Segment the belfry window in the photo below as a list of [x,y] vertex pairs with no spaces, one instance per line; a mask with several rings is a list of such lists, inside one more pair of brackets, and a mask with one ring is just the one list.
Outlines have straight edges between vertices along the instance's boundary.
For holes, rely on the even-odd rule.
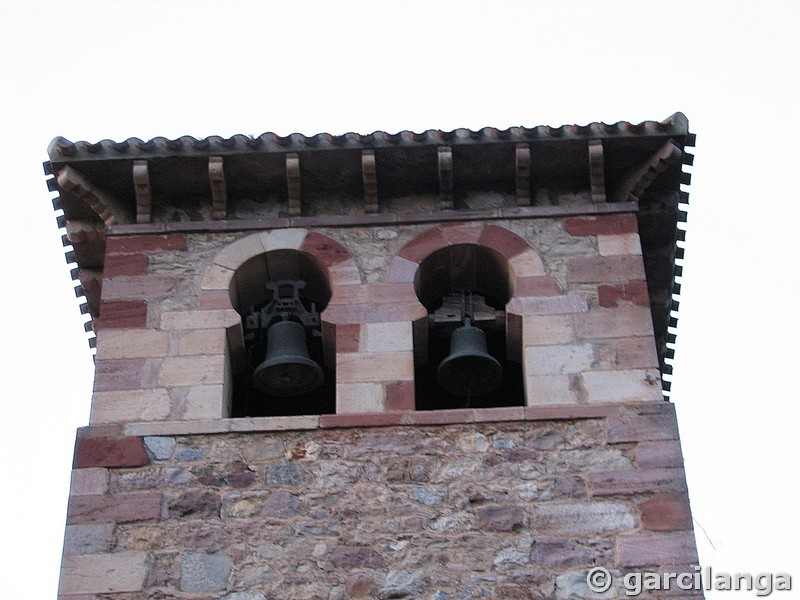
[[238,361],[239,367],[234,376],[232,416],[278,416],[335,413],[335,366],[326,364],[322,347],[320,314],[330,298],[330,286],[323,270],[313,257],[294,250],[277,250],[251,259],[236,271],[234,285],[238,298],[238,311],[241,315],[245,346],[243,359]]
[[415,377],[416,409],[424,410],[525,405],[521,365],[507,357],[505,306],[511,296],[507,260],[496,251],[473,244],[460,244],[444,248],[433,253],[420,264],[415,283],[417,295],[428,311],[426,352],[416,352]]

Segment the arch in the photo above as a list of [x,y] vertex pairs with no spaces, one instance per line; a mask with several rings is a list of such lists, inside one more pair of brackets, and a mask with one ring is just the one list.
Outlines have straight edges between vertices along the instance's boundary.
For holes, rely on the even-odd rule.
[[[230,360],[230,371],[235,389],[242,390],[239,384],[251,369],[244,333],[242,319],[254,308],[264,304],[271,297],[264,283],[286,279],[301,279],[307,282],[300,296],[316,306],[321,313],[338,287],[362,283],[357,265],[345,247],[328,236],[302,228],[286,228],[254,233],[228,244],[217,253],[205,270],[201,281],[200,308],[236,311],[240,317],[235,324],[226,327]],[[335,341],[328,332],[323,331],[322,341],[317,337],[313,351],[321,343],[323,348],[334,347]],[[237,408],[239,392],[233,391],[232,413],[243,417]],[[333,376],[326,378],[326,394],[331,395],[335,386]],[[327,365],[332,374],[333,362]],[[324,367],[326,361],[318,360]]]
[[441,225],[422,233],[407,243],[390,262],[387,279],[391,283],[408,283],[415,284],[418,276],[419,265],[433,253],[452,246],[467,244],[481,246],[490,250],[507,261],[508,277],[510,296],[514,297],[520,279],[528,277],[540,277],[546,275],[544,265],[537,251],[522,237],[501,226],[480,223],[478,224],[463,224]]

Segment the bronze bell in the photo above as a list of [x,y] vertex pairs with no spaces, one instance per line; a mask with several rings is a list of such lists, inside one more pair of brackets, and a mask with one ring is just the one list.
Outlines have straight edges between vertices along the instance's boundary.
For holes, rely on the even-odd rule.
[[485,334],[480,328],[472,326],[467,318],[465,324],[454,331],[451,337],[450,354],[440,364],[437,371],[437,380],[442,387],[453,394],[460,396],[480,396],[493,390],[502,382],[503,376],[502,367],[498,361],[488,353]]
[[253,372],[253,384],[258,390],[276,396],[295,396],[314,391],[322,385],[324,377],[322,368],[309,357],[305,328],[302,324],[284,319],[270,326],[267,332],[267,350],[265,359]]

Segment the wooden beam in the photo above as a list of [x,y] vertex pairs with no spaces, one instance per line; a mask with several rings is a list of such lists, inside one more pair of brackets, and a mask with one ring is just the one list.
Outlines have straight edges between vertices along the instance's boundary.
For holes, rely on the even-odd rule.
[[225,220],[227,217],[227,192],[226,183],[223,166],[223,158],[220,156],[209,157],[208,169],[210,184],[212,195],[212,220]]
[[604,171],[604,162],[603,145],[602,140],[597,139],[588,141],[588,146],[590,169],[590,180],[592,203],[602,203],[606,202],[606,197]]
[[365,209],[366,213],[377,213],[379,209],[378,204],[377,181],[376,166],[374,150],[362,150],[362,173]]
[[515,160],[517,206],[528,206],[531,204],[530,173],[531,156],[530,145],[526,143],[521,143],[516,145]]
[[440,191],[439,208],[443,210],[454,209],[453,190],[453,163],[451,146],[438,146],[438,164]]
[[288,194],[289,212],[290,216],[299,216],[301,213],[301,191],[300,168],[300,163],[299,154],[295,153],[286,153],[286,171],[288,190]]
[[136,198],[136,223],[139,224],[151,223],[151,217],[152,197],[147,160],[135,160],[133,164],[133,180]]

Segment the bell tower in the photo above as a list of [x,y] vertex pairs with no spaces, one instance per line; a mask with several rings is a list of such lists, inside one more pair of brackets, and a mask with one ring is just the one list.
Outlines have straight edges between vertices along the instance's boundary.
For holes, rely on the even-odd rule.
[[[623,598],[622,575],[631,571],[693,571],[697,558],[678,434],[667,376],[675,335],[681,234],[688,178],[683,169],[695,140],[680,112],[663,121],[576,126],[332,135],[275,135],[85,142],[54,139],[45,167],[78,285],[97,349],[90,422],[77,433],[59,593],[60,600],[218,599],[225,600],[388,598]],[[605,567],[614,579],[601,597],[588,589],[587,572]]]

